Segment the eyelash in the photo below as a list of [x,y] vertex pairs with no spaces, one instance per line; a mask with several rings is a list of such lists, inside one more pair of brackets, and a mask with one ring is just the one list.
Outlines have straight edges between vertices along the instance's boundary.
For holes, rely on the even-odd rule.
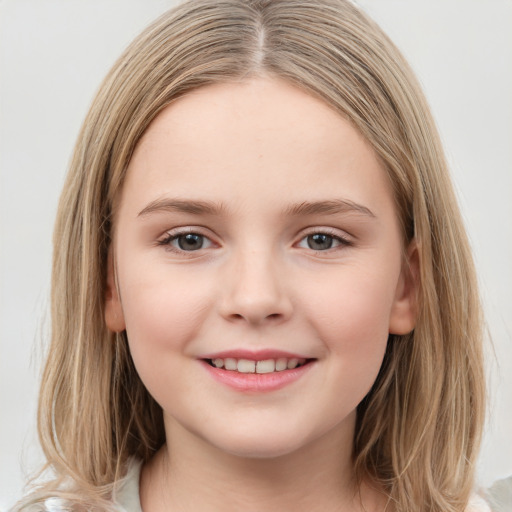
[[327,228],[316,229],[306,234],[300,239],[299,243],[314,235],[325,235],[331,238],[334,243],[335,241],[338,245],[335,247],[329,247],[328,249],[320,250],[316,250],[308,248],[316,253],[329,253],[338,249],[352,246],[353,242],[347,237],[343,236],[331,229]]
[[213,243],[208,236],[204,235],[198,230],[191,228],[168,232],[165,237],[157,242],[158,246],[164,246],[166,250],[179,254],[194,253],[204,248],[202,247],[194,251],[187,251],[173,246],[172,242],[177,240],[181,237],[188,235],[197,235],[208,241],[213,245]]
[[[157,242],[157,245],[165,247],[168,251],[180,254],[194,253],[210,247],[201,247],[198,249],[189,251],[172,246],[172,242],[176,241],[181,237],[192,234],[200,237],[204,240],[208,240],[211,245],[214,244],[209,237],[203,234],[198,230],[190,229],[168,232],[165,237]],[[328,228],[320,228],[303,235],[299,242],[300,243],[310,237],[316,235],[325,235],[332,239],[333,242],[337,243],[336,247],[331,247],[321,250],[315,250],[309,247],[308,249],[316,253],[328,253],[340,248],[353,246],[353,242],[349,239],[336,233],[332,230]]]

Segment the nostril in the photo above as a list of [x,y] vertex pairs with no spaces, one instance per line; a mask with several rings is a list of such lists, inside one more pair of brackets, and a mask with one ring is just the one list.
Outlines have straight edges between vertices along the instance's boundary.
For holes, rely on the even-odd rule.
[[[243,314],[238,313],[234,313],[229,316],[234,320],[250,320],[251,322],[251,315],[244,316]],[[284,316],[279,313],[274,313],[272,314],[264,315],[262,320],[277,320]]]
[[236,291],[232,293],[228,291],[219,304],[219,311],[222,317],[231,322],[238,322],[245,321],[250,324],[257,325],[264,323],[276,324],[289,318],[292,312],[292,308],[287,297],[250,293],[246,290]]

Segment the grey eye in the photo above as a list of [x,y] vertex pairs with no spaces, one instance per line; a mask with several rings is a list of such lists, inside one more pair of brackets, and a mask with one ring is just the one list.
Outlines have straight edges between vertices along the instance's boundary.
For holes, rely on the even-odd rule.
[[298,247],[311,250],[316,252],[323,251],[327,251],[331,249],[340,249],[344,247],[348,247],[352,245],[352,242],[348,239],[341,235],[331,234],[328,232],[317,231],[305,236],[298,242]]
[[205,238],[201,235],[194,233],[189,233],[185,234],[176,236],[173,241],[173,245],[177,246],[180,250],[187,251],[193,251],[198,250],[203,248],[205,242]]
[[308,248],[315,250],[326,250],[332,248],[334,240],[334,238],[330,235],[322,233],[315,233],[306,237]]

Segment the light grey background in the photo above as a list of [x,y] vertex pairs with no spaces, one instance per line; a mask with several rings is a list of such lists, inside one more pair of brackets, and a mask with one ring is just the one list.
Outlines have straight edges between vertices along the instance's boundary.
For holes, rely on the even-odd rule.
[[[48,330],[47,311],[51,257],[51,235],[57,200],[78,129],[99,82],[127,43],[150,21],[173,4],[173,0],[0,0],[0,459],[0,510],[6,510],[20,494],[25,473],[33,471],[41,460],[35,433],[35,406],[42,345]],[[512,474],[512,65],[512,0],[360,0],[362,4],[385,29],[410,60],[424,86],[442,134],[476,258],[486,312],[496,356],[489,349],[491,383],[490,416],[479,468],[480,484],[489,485],[494,479]]]

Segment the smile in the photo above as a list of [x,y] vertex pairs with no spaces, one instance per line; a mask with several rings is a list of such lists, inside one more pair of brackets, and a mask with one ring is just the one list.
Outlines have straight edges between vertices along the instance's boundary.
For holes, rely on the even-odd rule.
[[277,351],[261,351],[255,354],[244,350],[238,350],[225,353],[211,354],[199,360],[207,372],[216,381],[238,392],[254,394],[264,393],[278,390],[304,378],[318,362],[316,358],[308,358]]
[[304,365],[309,360],[302,358],[284,358],[272,359],[256,360],[229,358],[215,358],[205,360],[213,367],[246,374],[264,374],[277,372],[281,372],[287,370],[291,370]]

